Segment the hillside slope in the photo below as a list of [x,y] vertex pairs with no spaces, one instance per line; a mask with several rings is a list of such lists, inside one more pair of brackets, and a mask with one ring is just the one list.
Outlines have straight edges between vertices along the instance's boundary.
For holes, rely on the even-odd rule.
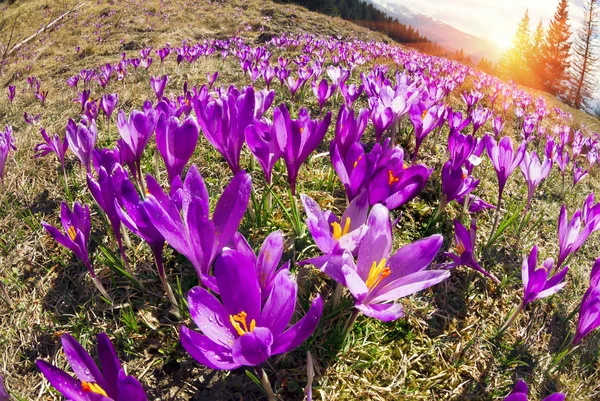
[[[0,42],[14,46],[72,8],[78,8],[3,60],[0,72],[0,128],[9,123],[14,128],[17,150],[9,159],[0,202],[0,281],[7,294],[0,291],[0,370],[12,395],[19,400],[61,400],[35,367],[37,357],[67,367],[58,337],[69,331],[89,350],[94,349],[96,334],[105,330],[115,343],[128,373],[136,376],[148,391],[150,400],[222,400],[259,399],[263,395],[241,369],[228,374],[203,367],[187,355],[179,343],[180,325],[193,326],[188,315],[176,316],[166,302],[148,248],[134,237],[127,251],[145,288],[140,289],[115,272],[119,264],[113,241],[86,187],[86,173],[72,153],[67,156],[64,175],[53,155],[33,159],[35,145],[41,142],[40,127],[64,137],[66,122],[81,115],[80,91],[65,85],[71,76],[137,55],[146,48],[211,42],[236,36],[253,47],[264,46],[277,57],[300,60],[312,37],[282,49],[269,42],[274,36],[306,34],[327,35],[342,41],[380,42],[378,50],[392,43],[388,38],[338,18],[331,18],[296,6],[260,0],[171,1],[153,0],[101,0],[67,3],[60,0],[16,0],[12,4],[0,3]],[[516,378],[527,377],[534,395],[540,399],[557,388],[583,400],[594,400],[600,394],[598,336],[591,338],[570,363],[552,374],[542,370],[575,323],[566,317],[580,302],[600,241],[594,236],[571,262],[574,267],[564,298],[554,298],[527,310],[501,340],[493,335],[521,295],[518,274],[523,253],[536,242],[545,256],[556,253],[556,219],[564,199],[571,213],[590,191],[599,188],[596,170],[574,190],[561,195],[560,174],[554,174],[535,199],[536,213],[527,232],[509,231],[495,250],[485,254],[484,267],[503,273],[502,285],[492,285],[462,268],[448,282],[405,300],[406,318],[390,324],[361,317],[345,342],[342,332],[353,303],[345,296],[341,305],[349,310],[327,309],[333,318],[319,327],[319,334],[334,340],[314,339],[292,352],[273,358],[265,367],[282,399],[301,400],[306,382],[306,351],[313,353],[316,369],[315,400],[496,400],[510,391]],[[90,84],[94,101],[108,93],[119,92],[118,110],[141,109],[145,99],[156,99],[148,78],[169,74],[166,96],[178,96],[185,82],[198,87],[207,83],[206,75],[219,71],[218,87],[252,85],[252,74],[245,74],[236,57],[221,57],[231,50],[220,43],[215,54],[202,55],[194,63],[178,62],[175,52],[162,63],[155,53],[152,67],[132,69],[123,81],[113,81],[105,88]],[[94,262],[116,303],[111,306],[101,300],[82,265],[43,231],[40,221],[60,224],[60,202],[79,200],[92,205]],[[419,198],[402,209],[401,229],[395,235],[395,248],[426,235],[426,223],[438,204],[439,171],[445,154],[445,129],[423,146],[422,160],[436,170],[435,176]],[[269,232],[279,229],[286,235],[285,260],[318,255],[310,235],[295,236],[287,215],[287,193],[281,184],[273,215],[261,223],[249,211],[240,229],[256,250]],[[344,187],[336,180],[326,157],[311,157],[300,174],[301,191],[314,197],[322,207],[344,208]],[[232,175],[222,157],[202,138],[190,163],[198,165],[212,198],[220,193]],[[165,259],[170,283],[181,298],[199,281],[187,259],[166,246]],[[309,87],[298,93],[298,103],[291,101],[288,89],[274,80],[275,105],[284,102],[297,114],[299,106],[307,106],[313,118],[339,109],[343,101],[335,95],[321,113]],[[330,308],[336,284],[311,269],[296,269],[303,296],[297,303],[305,309],[309,298],[320,292]],[[383,65],[392,81],[396,67],[403,71],[402,60],[380,55],[353,70],[351,82],[360,84],[360,74],[377,65]],[[556,106],[575,116],[569,123],[573,130],[586,126],[586,135],[595,129],[598,121],[547,96],[548,110]],[[480,195],[490,202],[496,201],[495,172],[488,163],[482,167]],[[98,148],[116,145],[115,113],[110,123],[100,114]],[[451,251],[452,219],[462,216],[462,207],[452,206],[439,228],[445,239],[443,250]],[[515,200],[505,206],[512,213],[522,201],[524,187],[518,170],[505,191]],[[247,149],[242,152],[243,166],[250,169],[258,193],[265,194],[267,186]],[[459,95],[475,86],[471,76],[446,99],[455,110],[466,112]],[[36,76],[47,97],[43,103],[37,100],[26,78]],[[491,227],[491,213],[479,221],[481,242]],[[512,138],[519,138],[518,122],[509,116],[506,131]],[[146,153],[142,171],[155,174],[154,158]],[[6,92],[11,85],[16,85],[15,102],[7,102]],[[413,145],[409,134],[400,139],[408,154]],[[370,124],[365,134],[372,146],[374,131]],[[327,154],[329,143],[322,143],[315,153]],[[369,107],[364,96],[358,100],[354,108]],[[26,123],[23,117],[39,116],[37,124]],[[333,137],[336,113],[326,141]],[[554,113],[547,119],[553,123],[561,121]],[[480,131],[492,131],[489,122]],[[282,178],[283,166],[275,169]]]

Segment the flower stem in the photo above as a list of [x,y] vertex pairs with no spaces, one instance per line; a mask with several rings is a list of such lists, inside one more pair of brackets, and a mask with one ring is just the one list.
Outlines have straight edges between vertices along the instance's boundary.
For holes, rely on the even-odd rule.
[[164,267],[162,260],[162,256],[160,251],[152,251],[153,254],[159,277],[170,302],[178,309],[179,306],[172,290],[166,278]]
[[498,198],[498,200],[493,224],[487,244],[486,245],[486,249],[493,241],[497,226],[501,204],[502,198],[502,192],[500,192]]
[[520,313],[524,308],[525,304],[522,300],[521,303],[512,311],[508,317],[507,321],[504,324],[500,329],[497,335],[501,335],[506,329],[512,325]]
[[359,310],[355,308],[346,325],[345,324],[344,333],[344,339],[345,339],[352,329],[355,322],[360,313],[360,311]]
[[256,368],[256,372],[259,378],[262,387],[269,401],[276,401],[276,397],[272,389],[272,387],[269,380],[267,375],[262,368],[257,366]]

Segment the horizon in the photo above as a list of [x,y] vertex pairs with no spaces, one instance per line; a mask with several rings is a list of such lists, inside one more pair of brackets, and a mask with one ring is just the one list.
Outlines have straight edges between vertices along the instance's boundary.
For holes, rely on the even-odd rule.
[[[509,1],[500,3],[492,0],[453,0],[449,1],[437,0],[431,0],[427,2],[422,2],[418,0],[374,0],[382,5],[389,4],[394,4],[406,7],[412,12],[422,14],[439,20],[463,32],[485,39],[491,40],[503,50],[510,47],[518,24],[528,8],[532,27],[536,26],[541,18],[546,25],[550,20],[556,9],[558,1],[536,0]],[[571,22],[572,34],[575,34],[584,10],[583,6],[584,0],[569,0],[569,14]],[[491,15],[493,15],[494,24],[487,23]]]

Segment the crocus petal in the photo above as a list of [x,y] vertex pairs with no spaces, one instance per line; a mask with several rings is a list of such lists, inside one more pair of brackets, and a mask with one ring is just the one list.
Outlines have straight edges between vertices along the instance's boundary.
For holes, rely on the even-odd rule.
[[355,307],[360,311],[367,316],[377,319],[384,322],[389,322],[394,321],[404,316],[404,310],[401,304],[397,303],[392,303],[390,304],[355,304]]
[[281,231],[275,231],[267,236],[261,247],[258,257],[257,264],[263,298],[268,295],[267,289],[270,289],[272,281],[283,252],[284,243],[283,242],[283,236]]
[[307,217],[306,221],[307,227],[319,249],[324,253],[328,253],[332,251],[336,241],[332,236],[330,227],[327,220],[318,204],[311,198],[301,193],[300,197]]
[[439,251],[443,242],[443,237],[438,234],[418,240],[402,247],[389,259],[388,264],[392,273],[379,284],[383,286],[387,283],[397,279],[425,269],[433,260]]
[[275,337],[272,348],[272,354],[277,354],[291,351],[305,341],[314,331],[318,324],[322,314],[323,306],[323,302],[321,297],[319,294],[312,302],[311,306],[306,315],[299,321],[279,336]]
[[234,177],[222,194],[217,203],[213,215],[213,219],[217,241],[216,247],[219,249],[226,245],[237,230],[246,210],[250,196],[251,188],[251,177],[244,171],[240,171]]
[[236,341],[233,347],[232,352],[234,361],[237,363],[248,366],[254,366],[262,364],[264,362],[272,355],[273,335],[268,328],[258,327],[253,331],[240,336]]
[[293,315],[294,311],[297,293],[297,283],[292,278],[288,270],[281,270],[275,277],[272,291],[263,308],[259,319],[257,325],[263,327],[268,327],[275,337],[284,331]]
[[224,347],[230,347],[235,339],[233,328],[229,322],[229,314],[222,304],[211,294],[206,289],[199,287],[195,287],[188,293],[188,299],[189,311],[193,321],[208,339],[217,344]]
[[65,355],[73,371],[80,381],[92,382],[97,383],[100,387],[104,388],[107,386],[104,378],[97,366],[87,351],[69,334],[63,334],[61,337],[61,341]]
[[391,223],[388,209],[384,205],[376,204],[372,209],[367,220],[367,225],[369,229],[362,241],[359,250],[357,264],[357,271],[361,278],[366,281],[373,262],[379,263],[382,259],[388,257],[392,246]]
[[449,270],[426,270],[416,272],[392,281],[385,285],[378,285],[373,294],[372,302],[385,302],[408,296],[437,284],[451,276]]
[[183,325],[180,330],[180,341],[185,350],[198,362],[210,368],[218,370],[234,370],[242,365],[234,361],[231,349],[222,346],[210,340],[208,337],[189,329]]
[[118,397],[115,401],[147,401],[147,397],[145,392],[143,388],[137,379],[131,376],[127,376],[118,382],[118,386],[119,390]]
[[53,387],[69,400],[76,401],[89,401],[88,397],[83,391],[80,381],[74,378],[65,372],[46,362],[38,359],[36,362],[38,368]]
[[261,301],[260,289],[257,275],[254,263],[242,254],[236,251],[225,249],[215,261],[214,274],[223,304],[229,315],[236,315],[242,312],[247,313],[247,319],[248,323],[253,319],[258,319],[260,315]]
[[105,333],[100,333],[97,337],[98,358],[102,369],[102,373],[105,380],[106,387],[103,387],[106,392],[111,396],[113,396],[120,393],[118,385],[119,381],[119,377],[122,371],[120,362],[114,347]]

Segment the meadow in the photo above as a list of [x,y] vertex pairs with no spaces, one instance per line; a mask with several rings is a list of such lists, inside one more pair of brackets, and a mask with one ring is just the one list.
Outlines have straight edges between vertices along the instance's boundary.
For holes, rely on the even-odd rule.
[[[0,400],[66,399],[83,400],[305,400],[563,400],[599,399],[600,291],[600,205],[593,196],[599,184],[597,119],[562,104],[557,99],[486,74],[468,65],[420,53],[351,23],[278,2],[99,1],[75,3],[35,0],[0,3],[0,88],[0,204],[0,377]],[[36,35],[9,54],[8,50],[32,35]]]

